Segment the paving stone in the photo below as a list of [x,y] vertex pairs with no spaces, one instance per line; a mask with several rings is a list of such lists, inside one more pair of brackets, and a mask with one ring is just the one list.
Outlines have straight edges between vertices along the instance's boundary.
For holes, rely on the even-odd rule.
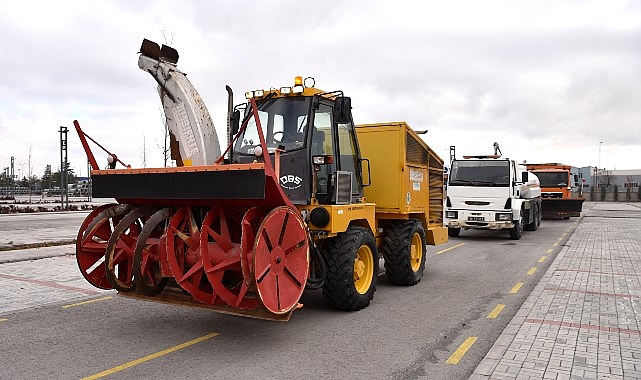
[[[541,279],[508,326],[509,335],[501,335],[497,342],[509,346],[502,357],[497,357],[498,350],[482,360],[478,368],[484,372],[487,360],[495,368],[490,378],[514,378],[517,364],[514,359],[523,359],[517,378],[556,379],[641,379],[641,233],[641,207],[635,204],[617,203],[595,203],[585,202],[583,215],[576,223],[568,226],[568,230],[576,228]],[[546,321],[533,324],[527,320]],[[525,358],[519,353],[527,349]]]

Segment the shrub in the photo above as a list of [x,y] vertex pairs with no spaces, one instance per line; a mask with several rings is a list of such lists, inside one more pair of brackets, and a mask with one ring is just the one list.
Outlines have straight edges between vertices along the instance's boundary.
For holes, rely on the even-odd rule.
[[[595,189],[594,187],[591,187],[590,192],[590,199],[591,201],[595,201],[596,200]],[[641,197],[641,192],[640,195]]]
[[606,190],[605,186],[602,186],[600,189],[600,200],[603,201],[605,200],[606,194]]
[[618,185],[615,184],[613,188],[614,193],[613,194],[614,201],[618,201]]

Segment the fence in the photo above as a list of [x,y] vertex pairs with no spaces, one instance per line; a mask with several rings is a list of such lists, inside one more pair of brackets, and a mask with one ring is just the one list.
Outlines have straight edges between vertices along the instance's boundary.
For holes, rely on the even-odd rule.
[[595,201],[620,202],[641,202],[641,191],[638,190],[638,188],[624,188],[623,191],[614,191],[613,189],[609,189],[605,191],[593,191],[586,194],[585,195],[586,200]]
[[10,186],[8,187],[0,187],[0,196],[15,195],[20,195],[29,194],[30,192],[30,187]]

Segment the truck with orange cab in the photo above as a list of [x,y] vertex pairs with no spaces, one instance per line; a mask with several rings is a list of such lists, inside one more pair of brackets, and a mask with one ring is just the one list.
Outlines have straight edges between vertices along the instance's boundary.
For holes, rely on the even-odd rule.
[[582,209],[582,205],[585,200],[580,191],[577,191],[578,185],[578,175],[572,172],[572,166],[559,163],[543,163],[541,164],[526,164],[527,169],[537,175],[540,181],[542,196],[542,203],[543,217],[551,219],[567,219],[580,216]]

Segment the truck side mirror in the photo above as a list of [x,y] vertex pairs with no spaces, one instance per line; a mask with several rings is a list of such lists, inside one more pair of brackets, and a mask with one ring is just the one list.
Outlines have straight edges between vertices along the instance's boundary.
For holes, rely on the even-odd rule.
[[522,171],[522,176],[521,180],[523,183],[527,183],[529,179],[528,174],[530,174],[526,171],[524,171],[523,173]]
[[351,122],[351,99],[352,98],[348,97],[341,96],[336,98],[333,108],[333,117],[335,122],[341,124],[345,124]]

